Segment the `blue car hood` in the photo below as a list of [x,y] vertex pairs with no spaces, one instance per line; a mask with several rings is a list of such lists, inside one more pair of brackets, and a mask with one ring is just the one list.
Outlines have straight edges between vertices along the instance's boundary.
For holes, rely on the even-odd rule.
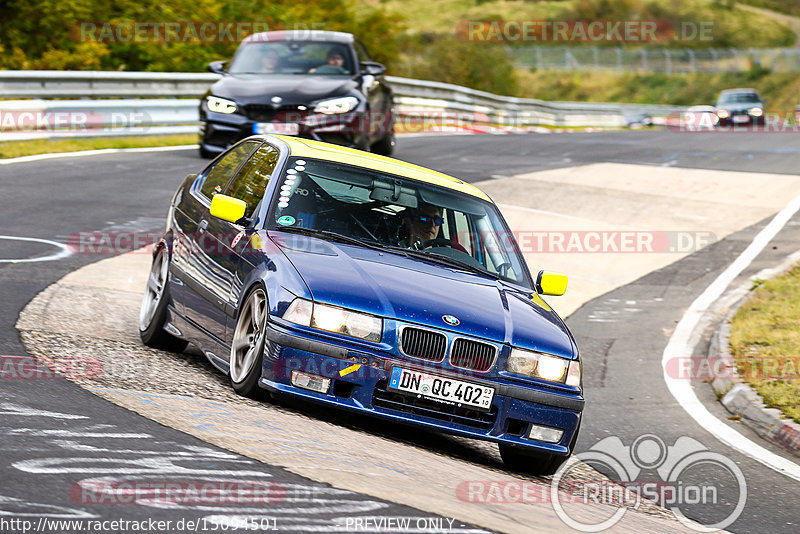
[[[573,358],[573,346],[569,332],[561,319],[538,297],[490,278],[417,259],[371,249],[335,243],[298,235],[272,235],[274,240],[290,260],[307,285],[315,301],[357,310],[372,314],[482,338],[523,348],[545,352],[568,358]],[[460,324],[454,327],[447,325],[442,318],[445,314],[459,318]]]

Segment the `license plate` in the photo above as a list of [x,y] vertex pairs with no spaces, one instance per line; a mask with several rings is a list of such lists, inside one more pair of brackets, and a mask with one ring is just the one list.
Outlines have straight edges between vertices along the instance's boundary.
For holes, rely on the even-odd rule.
[[270,134],[293,135],[297,135],[299,132],[299,125],[296,123],[254,123],[253,128],[253,134]]
[[445,404],[461,407],[466,406],[485,411],[490,410],[494,392],[494,388],[472,383],[401,368],[393,366],[388,387],[394,390],[410,393]]
[[749,120],[750,120],[748,116],[734,116],[733,119],[734,122],[739,123],[749,122]]

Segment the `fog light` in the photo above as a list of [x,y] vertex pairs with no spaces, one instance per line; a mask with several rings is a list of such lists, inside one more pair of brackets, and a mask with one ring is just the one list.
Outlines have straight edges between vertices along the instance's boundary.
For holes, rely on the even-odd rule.
[[293,370],[291,376],[291,383],[297,387],[321,393],[327,393],[330,386],[330,379]]
[[563,430],[544,426],[532,425],[528,438],[549,443],[558,443],[563,435]]

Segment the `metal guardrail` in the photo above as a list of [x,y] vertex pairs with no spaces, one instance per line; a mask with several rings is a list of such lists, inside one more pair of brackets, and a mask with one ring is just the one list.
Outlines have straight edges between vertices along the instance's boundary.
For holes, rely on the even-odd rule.
[[518,67],[527,69],[532,68],[539,70],[642,72],[663,72],[669,74],[683,72],[744,72],[758,66],[769,69],[774,72],[800,72],[800,48],[742,49],[693,49],[578,46],[514,46],[507,48],[509,55]]
[[[198,119],[197,100],[220,75],[209,73],[165,73],[97,71],[0,71],[0,99],[26,99],[0,101],[0,140],[97,135],[152,135],[164,133],[196,133]],[[502,96],[451,84],[388,76],[387,80],[394,90],[399,120],[414,120],[435,114],[442,120],[515,128],[538,126],[565,127],[583,126],[594,127],[619,127],[626,123],[625,115],[636,112],[665,116],[679,108],[664,106],[555,102]]]

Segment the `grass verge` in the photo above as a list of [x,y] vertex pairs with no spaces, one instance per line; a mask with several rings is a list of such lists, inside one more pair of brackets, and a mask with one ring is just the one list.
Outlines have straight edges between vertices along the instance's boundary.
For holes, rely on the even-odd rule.
[[730,348],[740,374],[763,398],[768,407],[777,408],[787,417],[800,423],[800,263],[783,276],[758,284],[752,295],[733,317],[731,327]]
[[144,137],[120,137],[76,139],[49,139],[0,142],[0,159],[12,158],[38,154],[68,152],[97,149],[118,148],[134,148],[197,144],[197,134],[188,134],[186,135],[175,135]]

